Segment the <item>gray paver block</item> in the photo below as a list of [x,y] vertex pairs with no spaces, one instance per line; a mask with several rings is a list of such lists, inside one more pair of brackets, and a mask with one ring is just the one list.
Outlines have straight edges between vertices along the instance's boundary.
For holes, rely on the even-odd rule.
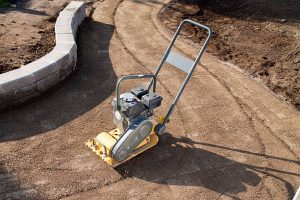
[[77,47],[76,43],[61,43],[56,45],[53,51],[56,51],[58,53],[62,53],[69,54],[70,59],[77,58]]
[[26,71],[21,68],[14,70],[1,74],[0,75],[0,82],[1,88],[0,92],[3,93],[8,93],[17,90],[17,89],[22,88],[31,84],[34,82],[34,78],[32,74],[31,73]]
[[56,23],[55,28],[55,34],[66,33],[73,34],[74,36],[73,32],[74,34],[72,27],[73,26],[67,25],[57,25]]
[[64,80],[67,76],[71,74],[71,73],[74,69],[74,65],[73,67],[71,64],[67,64],[69,65],[63,66],[65,67],[61,69],[60,72],[60,79],[59,77],[60,81]]
[[60,71],[56,72],[36,82],[37,86],[37,90],[42,92],[46,90],[57,83],[58,83],[60,72],[58,72]]
[[64,65],[68,64],[72,61],[71,58],[72,58],[70,53],[60,52],[56,51],[56,49],[55,49],[49,53],[48,54],[44,56],[47,60],[51,61],[56,62],[56,66],[57,66],[56,70],[60,70]]
[[72,2],[67,6],[66,7],[63,11],[64,12],[68,11],[76,13],[75,15],[76,17],[79,13],[80,14],[84,11],[85,14],[85,3],[83,2],[78,1],[74,1]]
[[75,42],[73,43],[64,43],[56,44],[56,45],[53,50],[54,51],[56,51],[58,53],[62,53],[69,54],[71,52],[77,51],[77,46]]
[[67,25],[73,27],[75,24],[75,19],[73,19],[74,17],[72,13],[68,12],[63,13],[61,12],[57,19],[55,24],[58,25]]
[[51,74],[59,70],[59,67],[55,61],[47,59],[47,56],[45,56],[37,60],[22,67],[20,68],[23,70],[33,75],[34,79],[35,82],[42,79],[50,74]]
[[20,88],[19,88],[16,90],[0,95],[0,99],[7,101],[11,101],[16,99],[23,98],[23,97],[35,92],[37,88],[36,89],[36,85],[34,82],[33,84]]
[[72,33],[68,33],[64,34],[60,33],[55,35],[56,42],[57,44],[62,43],[75,43],[75,41],[74,37]]
[[0,94],[4,94],[4,89],[3,91],[2,87],[0,83]]
[[16,104],[23,103],[29,100],[29,99],[33,99],[32,98],[37,96],[40,95],[40,92],[36,91],[34,93],[30,93],[30,94],[19,99],[13,102],[12,104]]
[[75,58],[72,62],[62,67],[60,71],[60,80],[62,80],[66,78],[71,72],[75,70],[76,66],[76,60]]
[[58,51],[56,52],[61,52],[68,53],[72,50],[73,51],[77,51],[77,46],[75,42],[73,43],[66,43],[56,44],[56,45],[53,50]]

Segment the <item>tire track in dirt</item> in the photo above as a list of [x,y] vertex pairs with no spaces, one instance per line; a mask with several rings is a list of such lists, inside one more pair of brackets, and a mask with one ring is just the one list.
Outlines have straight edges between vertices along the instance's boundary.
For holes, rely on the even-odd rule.
[[[260,148],[262,149],[261,152],[264,153],[264,147],[261,141],[261,139],[260,141],[258,137],[257,139],[258,139],[260,144],[261,144],[262,147]],[[142,64],[143,67],[144,66],[145,67],[145,65],[143,65],[144,64],[139,60],[137,60],[139,59],[135,57],[133,53],[129,53],[134,56],[138,62]],[[253,128],[253,124],[250,123],[250,126],[252,126],[252,128],[255,132],[254,126]],[[128,52],[129,50],[124,43],[123,41],[123,44],[126,48]],[[251,122],[250,120],[249,122]]]
[[[265,154],[265,146],[262,141],[260,137],[259,138],[259,134],[255,129],[255,127],[251,118],[245,111],[243,106],[241,100],[232,93],[230,89],[226,84],[225,82],[220,79],[214,74],[209,71],[207,67],[200,63],[199,63],[202,67],[211,77],[219,82],[235,101],[239,107],[240,109],[244,114],[246,116],[249,123],[249,124],[255,132],[257,136],[258,142],[260,143],[261,147],[261,153]],[[170,41],[168,37],[164,34],[161,31],[159,26],[158,28],[158,23],[159,23],[157,18],[155,19],[154,20],[153,15],[151,15],[151,19],[153,24],[156,28],[161,34],[165,39],[166,41]],[[185,52],[175,45],[174,46],[174,47],[177,51],[190,58],[194,57],[192,55]],[[168,31],[167,29],[164,30]],[[169,33],[171,34],[170,31]]]
[[[238,96],[234,95],[230,88],[229,88],[225,82],[221,80],[218,76],[212,73],[206,66],[202,65],[202,66],[210,75],[212,77],[218,81],[225,88],[229,94],[233,97],[240,108],[241,112],[245,113],[244,114],[247,118],[249,123],[256,135],[258,141],[261,146],[261,152],[266,160],[269,160],[268,157],[265,153],[266,151],[266,147],[264,143],[263,142],[262,137],[259,131],[257,131],[253,122],[253,118],[257,119],[265,128],[267,128],[269,133],[280,143],[292,154],[295,159],[299,160],[299,158],[296,154],[282,139],[278,137],[262,119],[256,114],[254,110],[242,101]],[[295,193],[291,184],[282,178],[278,177],[279,176],[271,175],[268,170],[267,168],[265,173],[264,171],[259,171],[266,174],[266,176],[263,176],[262,184],[264,184],[266,178],[268,177],[272,177],[284,183],[288,192],[290,197],[293,197],[294,193]],[[267,190],[272,200],[274,196],[271,193],[268,188],[264,185],[264,186]],[[268,161],[268,165],[272,167],[271,161]],[[248,110],[249,114],[245,111]],[[185,54],[184,52],[180,50],[181,52]],[[192,55],[187,55],[190,56]]]
[[[125,50],[127,50],[127,54],[128,53],[133,57],[135,58],[135,61],[139,63],[145,70],[149,72],[151,70],[147,70],[149,69],[137,58],[133,55],[134,54],[130,52],[128,48],[124,45],[124,41],[123,44],[124,48],[125,46]],[[118,34],[117,30],[117,28],[115,32]],[[171,95],[170,91],[167,92]],[[118,7],[114,10],[116,11]],[[163,86],[166,88],[166,87],[164,84]],[[120,36],[119,37],[121,40]]]
[[[226,85],[226,84],[219,79],[218,78],[218,77],[211,73],[207,68],[202,65],[201,65],[205,70],[205,71],[209,73],[211,77],[212,78],[218,81],[224,88],[233,98],[239,107],[241,112],[246,116],[250,126],[256,134],[257,135],[257,139],[260,145],[261,145],[261,150],[259,151],[263,154],[265,154],[265,147],[261,139],[260,137],[259,139],[259,134],[255,129],[253,122],[251,118],[245,111],[242,105],[241,106],[241,101],[236,97],[235,97],[231,91]],[[122,42],[122,44],[126,50],[134,59],[137,62],[148,72],[151,72],[144,63],[135,56],[134,53],[131,52],[122,40],[122,38],[118,32],[116,27],[116,32],[118,36]],[[175,49],[181,53],[188,56],[188,57],[192,57],[192,55],[188,54],[185,52],[184,52],[179,48],[175,45],[174,48]],[[159,80],[158,80],[164,87],[168,93],[171,97],[175,97],[171,94],[170,90],[168,90],[165,84],[164,84]],[[159,33],[160,31],[153,19],[152,15],[151,14],[151,19],[152,23],[156,28]],[[166,41],[169,43],[170,40],[163,34],[161,34],[165,40]],[[122,2],[117,6],[119,7],[119,5],[124,2],[124,0],[120,1]],[[180,108],[180,106],[176,106],[179,108]],[[183,118],[181,114],[181,119]],[[179,111],[180,113],[180,109],[178,109]],[[118,9],[118,8],[117,8],[115,11]],[[115,17],[115,12],[114,15]]]
[[[238,96],[234,95],[230,88],[226,85],[226,83],[222,80],[215,74],[210,71],[206,66],[202,65],[202,66],[210,75],[212,77],[217,80],[220,84],[224,86],[224,87],[228,92],[235,100],[243,112],[246,113],[244,107],[247,106],[247,109],[251,109],[251,115],[255,116],[270,132],[273,136],[277,138],[277,140],[285,146],[293,155],[296,159],[300,160],[300,159],[294,151],[279,137],[274,133],[271,129],[255,112],[255,111],[244,103],[242,101]],[[160,30],[163,29],[169,33],[170,34],[171,34],[169,30],[169,29],[166,28],[159,24],[159,19],[158,21],[157,15],[151,15],[151,18],[156,28],[167,41],[169,41],[169,38]],[[192,55],[182,51],[179,47],[176,47],[178,51],[188,56],[188,57],[192,57]],[[190,39],[186,39],[185,42],[187,42],[191,44],[193,44]],[[249,120],[251,124],[251,117]],[[159,12],[160,12],[163,8],[161,8]],[[249,119],[249,115],[247,115],[248,117]],[[254,130],[254,126],[252,126],[253,128]],[[278,97],[276,96],[275,96],[276,98]]]
[[[247,118],[252,128],[256,135],[257,139],[261,146],[261,152],[266,160],[269,160],[267,155],[265,154],[266,148],[259,131],[257,131],[253,122],[253,118],[257,119],[264,127],[268,129],[268,131],[272,136],[276,138],[277,142],[281,143],[293,156],[295,159],[299,160],[299,158],[293,150],[280,138],[271,130],[269,126],[268,127],[260,117],[246,104],[238,97],[234,95],[230,88],[227,86],[225,82],[221,80],[218,76],[212,73],[206,66],[202,65],[202,66],[209,75],[218,81],[227,91],[235,100],[241,110]],[[292,186],[288,182],[283,179],[278,177],[278,176],[271,175],[268,173],[266,173],[267,175],[263,177],[262,183],[263,181],[263,184],[268,176],[272,176],[285,184],[290,197],[292,197],[294,192]],[[151,20],[152,18],[153,23],[157,29],[161,34],[160,28],[159,28],[157,23],[159,23],[157,19],[157,16],[153,17],[155,15],[151,15]],[[181,48],[175,46],[175,48],[180,52],[184,54],[189,57],[192,57],[192,55],[188,54],[180,49]],[[162,33],[161,35],[168,41],[169,41],[169,39],[166,35]],[[271,161],[268,161],[268,165],[272,167]],[[250,113],[245,112],[248,109]],[[190,42],[187,38],[186,42]],[[270,191],[267,192],[272,196],[270,192]],[[265,172],[268,172],[267,168]],[[269,189],[266,187],[267,191]],[[167,31],[169,30],[164,29]]]
[[[227,91],[232,97],[235,101],[238,106],[239,106],[240,110],[246,117],[250,127],[255,133],[257,141],[260,145],[260,150],[261,154],[263,154],[265,159],[268,160],[268,159],[266,155],[265,154],[265,148],[266,148],[264,143],[263,142],[259,133],[259,131],[257,131],[253,123],[253,120],[250,113],[250,116],[245,110],[245,109],[240,101],[240,99],[236,98],[227,86],[219,80],[217,80]],[[212,78],[217,79],[217,77],[213,76],[208,69],[205,69],[210,75]],[[270,162],[268,161],[268,165],[270,165]],[[126,46],[124,43],[123,41],[123,45]],[[252,116],[255,117],[257,116]],[[168,39],[167,41],[169,41]]]
[[[135,178],[131,176],[127,178],[125,175],[125,178],[115,182],[109,184],[104,187],[97,188],[90,190],[94,193],[99,193],[98,197],[100,197],[99,195],[103,196],[108,195],[113,191],[114,195],[116,195],[117,199],[121,199],[119,198],[122,197],[122,191],[118,190],[115,186],[124,187],[129,184],[136,183],[138,184],[133,188],[141,188],[146,191],[147,187],[139,187],[140,184],[145,177],[138,177],[137,176],[138,180]],[[118,26],[115,31],[115,35],[117,36],[116,40],[118,40],[119,39],[121,44],[120,48],[124,47],[124,50],[129,54],[131,58],[133,58],[135,62],[139,63],[138,67],[134,69],[143,72],[144,72],[145,69],[148,73],[150,71],[144,63],[136,57],[134,53],[129,50],[124,43],[124,42],[121,37],[119,32],[116,31],[120,30],[118,28]],[[144,169],[147,170],[147,162],[143,162],[138,159],[134,159],[136,160],[132,160],[131,164],[134,165],[134,169],[135,169],[139,170],[142,174]],[[260,190],[256,190],[258,191],[262,191],[265,187],[267,191],[269,189],[268,188],[264,186],[265,182],[265,178],[263,178],[260,183],[256,188]],[[115,12],[116,12],[120,5],[119,3],[118,6],[115,10],[113,15],[114,23],[115,25]],[[180,111],[180,119],[183,121],[180,123],[184,123],[184,120],[182,115]],[[230,190],[231,189],[221,192],[226,194],[225,195],[230,191]],[[170,91],[166,91],[168,96],[172,95]],[[264,171],[263,170],[264,173],[260,172],[260,173],[265,174],[266,178],[268,174]],[[85,196],[86,193],[80,193],[82,194],[78,196]],[[108,187],[110,192],[108,194],[106,190],[107,189],[108,191]],[[273,196],[268,192],[269,194],[265,196],[269,196]],[[173,187],[168,185],[169,189]],[[149,152],[145,154],[151,154],[151,152]],[[147,158],[151,160],[151,157],[147,156],[149,157]],[[76,194],[74,197],[77,198]],[[155,148],[154,150],[154,154],[155,154]],[[159,152],[157,151],[156,151],[157,154]],[[116,44],[117,46],[120,44]],[[201,193],[198,194],[201,195]],[[181,106],[180,109],[181,111]],[[96,196],[95,194],[94,197]]]
[[[120,38],[116,28],[114,31],[114,35],[113,36],[115,40],[114,42],[118,44],[115,45],[121,45],[124,49],[127,54],[132,57],[135,62],[138,63],[141,67],[140,69],[136,68],[135,68],[137,72],[144,73],[146,70],[146,72],[150,72],[150,70],[139,60],[133,55],[123,43],[121,38]],[[79,195],[82,193],[88,192],[90,191],[97,190],[103,188],[108,187],[115,184],[125,180],[128,178],[126,176],[122,176],[124,177],[115,181],[110,182],[100,186],[90,188],[87,190],[78,191],[78,192],[62,196],[62,198],[66,198]],[[124,0],[122,0],[118,2],[116,7],[114,8],[112,16],[114,16],[119,6],[123,1]],[[159,81],[157,82],[160,82],[163,87],[168,94],[172,97],[173,97],[169,90],[166,87],[166,86]],[[95,15],[94,11],[92,11],[90,17],[93,18],[94,13]],[[115,26],[114,19],[115,18],[112,18],[113,22],[114,27]],[[64,169],[57,169],[60,170],[64,171]],[[142,165],[141,161],[140,164],[141,165]],[[50,170],[54,170],[56,169],[52,169]],[[179,117],[181,118],[180,114]]]
[[107,53],[103,51],[110,39],[112,27],[106,24],[98,22],[92,22],[88,19],[79,27],[78,62],[79,69],[55,91],[39,98],[29,104],[6,113],[0,113],[0,148],[1,156],[0,173],[11,175],[17,180],[13,187],[6,189],[7,180],[0,181],[0,192],[6,191],[6,195],[20,199],[16,196],[25,192],[23,188],[32,187],[37,195],[29,194],[32,199],[37,199],[39,195],[49,199],[56,199],[93,188],[100,187],[105,184],[122,179],[120,175],[100,161],[98,157],[93,154],[84,146],[84,142],[96,134],[101,126],[109,127],[110,118],[107,124],[103,119],[108,114],[99,111],[107,108],[107,98],[113,94],[111,87],[115,87],[116,76],[111,68],[111,64]]
[[[246,104],[237,96],[233,94],[231,90],[224,81],[223,81],[216,75],[211,72],[206,66],[202,65],[205,70],[221,84],[224,86],[224,87],[228,92],[235,100],[239,106],[241,110],[247,118],[253,129],[262,148],[261,153],[264,154],[265,159],[270,160],[267,158],[269,157],[265,154],[266,148],[266,147],[262,140],[262,137],[259,131],[257,131],[253,122],[253,118],[257,119],[268,131],[274,138],[276,138],[277,142],[281,143],[293,156],[295,159],[299,160],[299,158],[293,150],[280,138],[273,132],[270,128],[255,112],[251,107]],[[270,178],[270,176],[284,183],[288,192],[290,197],[293,197],[294,193],[295,193],[291,184],[282,178],[278,177],[279,176],[271,175],[268,170],[269,169],[265,169],[266,172],[261,171],[259,172],[267,174],[264,176],[262,181],[265,182],[265,179],[269,176]],[[264,186],[268,191],[269,195],[273,198],[269,190],[266,186]],[[273,166],[272,165],[269,160],[269,165],[269,166]],[[249,114],[245,111],[248,110]]]
[[[206,68],[202,65],[201,65],[210,75],[213,78],[219,82],[227,91],[233,98],[236,102],[240,109],[244,114],[247,117],[249,124],[252,128],[255,133],[256,133],[258,142],[261,146],[261,148],[260,152],[265,155],[265,147],[261,139],[260,137],[259,139],[259,134],[255,129],[251,118],[247,115],[242,106],[237,99],[226,85],[222,82]],[[127,53],[133,57],[135,61],[141,65],[148,73],[152,73],[151,72],[144,63],[135,56],[133,52],[131,52],[125,44],[122,38],[118,32],[118,28],[116,28],[115,32],[120,40],[123,46]],[[183,125],[184,127],[185,125],[182,115],[181,108],[182,107],[177,105],[177,111]],[[163,82],[158,79],[158,81],[163,87],[167,92],[170,97],[174,98],[170,91]],[[188,55],[186,56],[191,57],[193,56],[184,52],[179,48],[175,45],[174,45],[173,49],[175,49],[184,55]],[[158,32],[160,32],[159,28],[158,28],[156,23],[154,22],[153,15],[151,15],[151,19],[152,23],[156,28]],[[115,15],[115,14],[120,5],[125,1],[123,0],[118,4],[113,14],[114,17]],[[161,34],[168,43],[169,43],[170,40],[163,34]],[[114,26],[115,24],[115,17],[114,18]]]
[[[272,135],[274,137],[290,151],[296,159],[300,160],[300,159],[294,151],[280,138],[271,130],[269,126],[264,123],[264,119],[263,121],[255,112],[251,107],[246,104],[237,96],[232,93],[231,89],[227,86],[225,82],[221,80],[218,76],[209,71],[209,69],[205,66],[203,66],[204,69],[221,84],[224,86],[224,87],[228,92],[235,100],[241,109],[247,117],[249,121],[252,125],[253,129],[255,130],[252,118],[250,117],[252,116],[256,118],[258,120],[263,124],[265,128],[267,128]],[[250,115],[246,113],[247,108],[250,112]],[[256,132],[258,136],[259,138],[259,132]],[[265,149],[265,147],[262,148]],[[265,151],[264,149],[263,151]]]
[[[259,134],[255,129],[255,127],[251,118],[245,111],[242,105],[242,102],[235,96],[233,94],[230,89],[226,84],[226,83],[222,81],[215,75],[210,72],[207,67],[206,67],[200,63],[198,64],[202,66],[202,67],[211,77],[219,82],[235,101],[240,108],[241,112],[243,112],[245,116],[246,116],[250,126],[256,134],[257,135],[257,139],[261,146],[261,153],[265,154],[265,146],[262,141],[260,137],[259,138]],[[158,20],[153,18],[153,15],[151,15],[151,19],[153,24],[156,28],[156,30],[160,32],[161,34],[165,39],[165,40],[169,42],[170,41],[168,37],[161,33],[160,28],[159,28],[157,23],[159,23]],[[175,43],[174,47],[177,51],[190,58],[194,57],[192,55],[185,52],[178,47],[177,47]],[[153,21],[155,20],[156,22]]]
[[[161,138],[160,144],[124,165],[123,169],[131,170],[128,175],[118,176],[117,172],[108,167],[93,154],[88,154],[89,150],[82,148],[84,140],[94,136],[99,131],[113,127],[107,113],[111,111],[110,101],[112,101],[115,83],[110,80],[124,74],[150,72],[149,66],[127,46],[122,36],[119,27],[114,27],[117,11],[122,12],[123,7],[114,0],[107,0],[102,3],[96,4],[93,16],[93,20],[81,28],[81,40],[79,44],[82,48],[79,54],[89,54],[81,57],[79,66],[85,69],[79,69],[80,78],[85,79],[90,77],[89,82],[104,78],[105,82],[95,82],[95,88],[99,88],[101,83],[105,85],[104,89],[93,89],[90,98],[99,95],[107,95],[105,101],[98,101],[85,112],[77,114],[74,118],[67,120],[66,124],[59,124],[49,129],[41,129],[43,134],[30,137],[17,141],[9,141],[8,147],[2,149],[4,142],[0,143],[1,150],[4,154],[3,161],[8,162],[6,166],[19,173],[22,168],[26,171],[20,174],[20,180],[35,187],[40,187],[39,193],[46,198],[87,199],[104,199],[108,197],[114,199],[138,198],[147,199],[173,199],[177,197],[183,197],[191,199],[199,199],[199,197],[210,199],[224,197],[231,198],[259,197],[254,193],[258,193],[267,198],[275,194],[273,190],[269,191],[270,183],[276,185],[275,189],[280,189],[279,198],[285,198],[293,193],[293,185],[283,177],[274,174],[269,164],[271,157],[266,160],[260,145],[248,146],[253,152],[248,152],[250,156],[243,157],[233,156],[239,153],[226,153],[226,149],[211,148],[203,143],[195,144],[194,148],[180,137],[185,136],[198,141],[205,141],[205,137],[193,136],[187,131],[183,133],[176,129],[176,123],[183,123],[183,129],[189,129],[188,124],[194,124],[184,115],[194,110],[183,110],[184,106],[189,104],[188,98],[179,106],[179,112],[174,113],[176,117],[173,129],[180,133],[174,136],[167,136]],[[51,114],[48,107],[43,107],[43,103],[52,105],[50,110],[56,107],[50,101],[66,101],[62,97],[71,92],[83,92],[76,90],[64,89],[72,86],[67,84],[53,97],[49,96],[49,101],[43,99],[36,105],[46,112],[37,122],[41,121],[51,122]],[[246,122],[241,124],[250,129],[244,133],[252,134],[252,125],[256,128],[256,118],[245,108],[244,112],[233,107]],[[11,132],[19,135],[24,129],[34,130],[26,126],[41,128],[30,121],[19,125],[21,128]],[[99,73],[95,76],[86,76],[82,71],[91,69],[91,67],[101,68]],[[45,186],[37,186],[35,181],[40,181],[42,176],[49,178],[48,189],[44,190]],[[171,91],[164,90],[166,82],[161,81],[163,92],[170,98],[174,96]],[[231,147],[247,150],[225,138]],[[63,110],[63,111],[70,112],[63,108],[67,105],[63,104],[52,112]],[[77,84],[78,79],[74,79],[71,85],[75,84],[76,88],[82,86]],[[88,101],[79,95],[78,102]],[[37,107],[32,106],[24,111],[31,111]],[[217,87],[229,96],[223,87]],[[83,107],[84,103],[71,102]],[[112,68],[110,73],[106,72],[108,67]],[[257,143],[257,137],[253,137],[253,142]],[[235,106],[237,104],[236,100],[231,98]],[[258,165],[267,160],[268,164]],[[258,164],[255,169],[251,162]],[[93,88],[93,84],[83,88]],[[213,80],[217,81],[211,76],[208,81]],[[194,84],[203,84],[197,80]],[[109,34],[113,33],[111,37],[102,34]],[[206,141],[215,144],[211,139]],[[94,66],[99,60],[101,64]],[[15,123],[12,119],[7,123]],[[88,181],[96,181],[88,185]],[[225,129],[225,123],[220,129]],[[61,158],[61,163],[55,160]],[[184,165],[190,162],[194,165]],[[10,130],[10,126],[3,130]],[[19,150],[13,154],[12,150]],[[213,131],[214,127],[207,129]],[[207,113],[208,117],[213,113]],[[1,118],[1,122],[7,122]],[[232,181],[226,182],[227,178]],[[207,71],[205,75],[210,76]],[[202,123],[211,124],[206,121]],[[91,166],[84,164],[88,162]],[[91,73],[99,72],[96,70]],[[257,155],[263,158],[255,157]],[[108,87],[112,87],[111,91]],[[285,170],[289,170],[288,166]],[[58,184],[54,185],[50,182]]]

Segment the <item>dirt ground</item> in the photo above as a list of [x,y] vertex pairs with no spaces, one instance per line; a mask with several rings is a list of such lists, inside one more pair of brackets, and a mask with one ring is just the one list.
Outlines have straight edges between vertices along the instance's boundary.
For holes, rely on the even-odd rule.
[[[91,17],[86,19],[79,29],[78,42],[78,70],[55,90],[39,97],[27,104],[11,110],[0,112],[0,199],[162,199],[291,199],[300,184],[300,145],[300,113],[289,105],[277,99],[272,92],[233,66],[220,61],[207,52],[203,57],[174,112],[168,125],[168,133],[160,137],[158,145],[114,170],[108,166],[87,148],[84,146],[84,142],[94,137],[97,133],[114,128],[111,103],[115,95],[115,86],[119,76],[130,74],[152,73],[162,57],[171,37],[157,17],[162,8],[169,0],[154,1],[150,0],[106,0],[94,4]],[[164,114],[167,110],[182,82],[184,74],[168,65],[163,68],[158,81],[158,93],[165,98],[157,114]],[[180,40],[174,49],[187,56],[198,51],[199,46],[194,46]],[[122,90],[132,88],[136,83],[127,81]]]
[[[217,56],[222,60],[235,64],[246,71],[254,77],[262,79],[269,88],[286,100],[292,103],[296,108],[300,109],[300,23],[300,2],[295,0],[282,0],[278,1],[270,0],[242,0],[234,1],[218,0],[214,1],[198,0],[171,0],[160,13],[160,18],[167,27],[174,31],[180,21],[186,18],[190,18],[207,25],[213,30],[214,35],[208,51]],[[196,42],[203,39],[203,32],[193,27],[186,27],[192,40]]]
[[54,24],[59,11],[63,9],[64,5],[70,1],[66,0],[60,1],[56,0],[52,1],[44,0],[27,0],[22,3],[20,8],[0,8],[0,74],[20,67],[29,63],[37,59],[50,52],[54,48],[55,44]]

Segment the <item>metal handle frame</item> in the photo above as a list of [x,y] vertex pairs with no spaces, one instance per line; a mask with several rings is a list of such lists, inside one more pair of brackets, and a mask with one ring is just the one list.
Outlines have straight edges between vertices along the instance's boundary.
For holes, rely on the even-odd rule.
[[[176,31],[164,55],[158,67],[157,68],[155,73],[154,74],[156,78],[158,74],[167,58],[182,28],[185,23],[189,23],[200,28],[204,29],[208,31],[208,35],[193,64],[188,74],[185,78],[175,98],[168,111],[166,116],[161,124],[163,125],[161,126],[165,126],[165,125],[169,119],[178,101],[184,90],[194,71],[204,52],[205,51],[209,41],[210,41],[212,33],[209,27],[188,19],[186,19],[181,22]],[[149,85],[149,89],[152,86],[153,82],[152,80]]]
[[210,28],[206,26],[191,20],[187,19],[186,19],[181,22],[176,31],[166,51],[165,52],[163,57],[154,74],[132,75],[124,76],[119,79],[117,85],[116,89],[117,99],[117,110],[121,111],[120,110],[120,85],[124,80],[133,79],[148,78],[152,78],[151,82],[150,82],[148,87],[149,91],[152,86],[154,87],[152,89],[154,93],[156,89],[156,81],[157,77],[171,50],[182,28],[185,23],[189,23],[200,28],[204,29],[208,31],[208,35],[201,49],[193,63],[193,64],[189,72],[185,78],[175,98],[168,111],[166,116],[161,124],[165,127],[165,125],[169,119],[176,105],[186,86],[193,73],[209,42],[212,34]]

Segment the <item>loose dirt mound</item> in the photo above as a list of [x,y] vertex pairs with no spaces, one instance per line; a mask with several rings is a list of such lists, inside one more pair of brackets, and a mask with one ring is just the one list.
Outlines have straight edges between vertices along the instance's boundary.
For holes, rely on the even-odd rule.
[[37,28],[42,29],[38,32],[41,34],[41,38],[34,44],[30,44],[30,45],[23,44],[11,47],[7,46],[1,46],[0,51],[1,56],[0,59],[1,64],[0,65],[0,73],[4,73],[11,70],[16,69],[33,61],[45,55],[51,51],[54,47],[55,43],[54,24],[45,21],[45,25],[37,26]]
[[[299,23],[300,17],[300,2],[295,0],[283,1],[274,1],[270,0],[266,1],[259,0],[251,1],[227,1],[223,0],[211,1],[205,1],[173,0],[161,11],[160,18],[165,25],[173,31],[177,27],[179,22],[187,17],[211,27],[213,31],[213,39],[208,50],[222,60],[232,62],[251,74],[254,77],[262,79],[268,87],[280,96],[294,104],[296,108],[300,109],[300,44],[299,40],[300,32],[300,27]],[[193,35],[189,38],[196,41],[202,40],[204,36],[201,30],[191,27],[186,27],[186,31]]]
[[43,56],[51,51],[55,45],[55,41],[54,24],[59,13],[67,4],[67,0],[50,2],[43,0],[40,1],[34,0],[32,1],[25,1],[20,8],[1,8],[0,13],[0,74],[16,69],[33,61]]

